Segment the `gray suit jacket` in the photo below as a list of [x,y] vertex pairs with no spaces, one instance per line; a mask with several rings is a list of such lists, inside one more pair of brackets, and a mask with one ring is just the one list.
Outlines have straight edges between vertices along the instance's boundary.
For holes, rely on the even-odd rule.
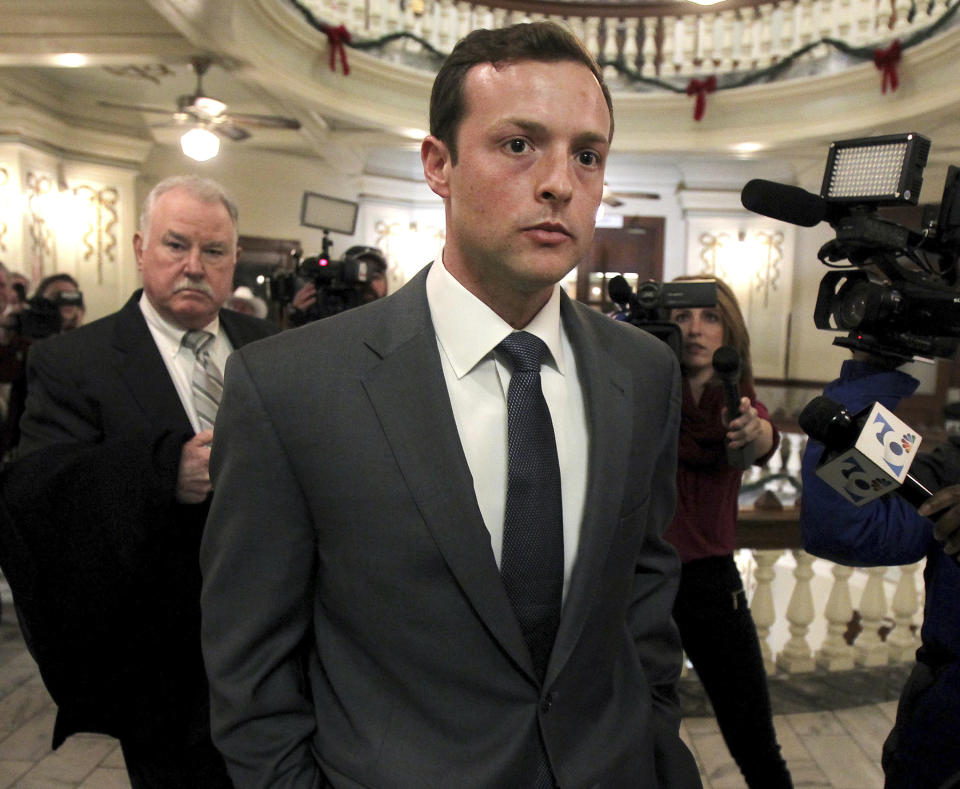
[[680,566],[662,535],[673,513],[680,393],[678,365],[665,343],[563,297],[562,317],[574,348],[585,397],[590,438],[588,489],[580,548],[544,685],[540,684],[502,584],[454,422],[426,298],[425,271],[393,296],[238,351],[229,361],[211,462],[215,494],[201,549],[203,648],[211,686],[213,734],[238,787],[515,787],[539,725],[555,775],[562,787],[700,786],[695,768],[677,733],[679,719],[674,692],[682,652],[670,615]]

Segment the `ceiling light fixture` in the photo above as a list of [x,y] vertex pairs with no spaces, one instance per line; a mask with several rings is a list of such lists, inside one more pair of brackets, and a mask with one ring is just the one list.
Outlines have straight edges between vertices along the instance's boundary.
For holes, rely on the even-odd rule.
[[206,161],[214,157],[219,153],[220,141],[217,135],[205,128],[199,127],[188,130],[180,138],[181,149],[186,156],[200,162]]

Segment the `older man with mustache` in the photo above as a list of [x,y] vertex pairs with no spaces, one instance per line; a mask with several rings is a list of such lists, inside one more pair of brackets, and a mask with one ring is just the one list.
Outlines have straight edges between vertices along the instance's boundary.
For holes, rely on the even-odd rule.
[[231,294],[238,251],[237,208],[217,183],[193,176],[178,176],[161,181],[147,196],[133,244],[144,287],[117,313],[34,346],[28,361],[28,401],[22,424],[21,459],[6,470],[3,485],[13,531],[22,536],[23,563],[35,568],[17,599],[25,634],[59,710],[53,736],[54,748],[75,732],[94,730],[119,738],[133,787],[230,787],[230,781],[209,736],[207,689],[199,646],[199,545],[211,490],[208,463],[223,366],[232,349],[277,331],[270,323],[221,308]]

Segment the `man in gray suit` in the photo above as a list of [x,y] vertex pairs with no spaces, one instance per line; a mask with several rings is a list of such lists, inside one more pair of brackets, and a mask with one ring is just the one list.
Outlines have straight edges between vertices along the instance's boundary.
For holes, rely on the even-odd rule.
[[[641,787],[701,785],[692,758],[679,739],[675,685],[682,653],[670,616],[679,564],[661,535],[672,515],[680,391],[677,361],[663,342],[569,300],[557,284],[589,251],[612,131],[611,102],[597,65],[573,36],[554,24],[540,23],[472,32],[450,55],[436,78],[431,101],[431,133],[421,145],[426,182],[445,201],[446,239],[444,255],[392,296],[238,351],[229,362],[211,463],[215,494],[201,550],[203,647],[211,689],[213,735],[237,787]],[[514,381],[533,376],[550,411],[553,483],[537,477],[518,497],[514,462]],[[513,356],[512,343],[532,337],[547,353],[532,371]],[[514,517],[555,482],[553,498]],[[516,542],[550,546],[543,551],[517,551]]]

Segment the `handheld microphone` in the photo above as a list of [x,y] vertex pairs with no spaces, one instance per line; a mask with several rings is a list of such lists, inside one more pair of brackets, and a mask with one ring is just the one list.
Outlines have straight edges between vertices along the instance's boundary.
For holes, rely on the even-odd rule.
[[728,417],[731,421],[740,414],[740,394],[739,390],[740,368],[740,358],[736,349],[730,346],[722,346],[715,351],[712,360],[713,367],[724,388]]
[[747,209],[755,213],[804,227],[813,227],[828,217],[828,203],[821,197],[798,187],[760,179],[753,179],[744,186],[741,192],[741,203]]
[[815,472],[836,491],[857,507],[890,492],[895,492],[916,508],[935,493],[907,472],[922,438],[878,402],[854,415],[837,402],[825,396],[818,396],[808,403],[798,417],[799,426],[812,438],[824,444],[826,449]]
[[[715,351],[712,360],[712,365],[717,376],[720,380],[724,390],[728,420],[732,421],[740,415],[740,405],[741,397],[739,389],[739,383],[741,371],[739,354],[736,349],[730,346],[722,346]],[[756,452],[752,449],[752,443],[736,449],[727,446],[727,461],[729,465],[743,469],[748,468],[756,458]]]

